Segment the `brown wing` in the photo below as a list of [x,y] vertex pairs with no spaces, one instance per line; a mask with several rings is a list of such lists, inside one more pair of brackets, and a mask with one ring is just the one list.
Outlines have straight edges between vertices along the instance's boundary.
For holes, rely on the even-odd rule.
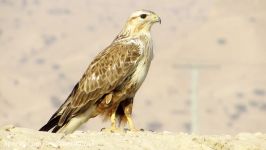
[[137,45],[133,44],[126,44],[114,43],[98,55],[90,65],[82,77],[78,84],[77,84],[68,98],[65,102],[59,109],[56,116],[61,115],[58,126],[60,126],[73,117],[77,115],[80,110],[84,110],[89,109],[87,103],[94,103],[102,98],[106,94],[113,90],[122,83],[127,77],[133,73],[135,69],[141,55],[140,49]]

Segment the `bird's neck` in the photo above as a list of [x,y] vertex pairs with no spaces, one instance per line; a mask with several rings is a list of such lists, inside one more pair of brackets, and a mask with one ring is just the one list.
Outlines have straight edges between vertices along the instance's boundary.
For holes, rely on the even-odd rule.
[[130,37],[135,38],[141,37],[145,36],[150,37],[150,31],[151,27],[149,26],[143,26],[145,25],[141,26],[141,25],[137,27],[134,27],[129,25],[125,25],[121,32],[120,32],[116,38],[117,39],[121,39]]

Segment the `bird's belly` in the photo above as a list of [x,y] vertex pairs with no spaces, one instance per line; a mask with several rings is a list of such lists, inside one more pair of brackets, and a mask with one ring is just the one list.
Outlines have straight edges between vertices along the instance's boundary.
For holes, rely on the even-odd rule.
[[128,98],[133,97],[142,84],[146,77],[148,72],[151,61],[152,60],[146,61],[148,60],[142,60],[138,65],[135,71],[132,75],[130,79],[125,81],[119,88],[114,91],[113,92],[112,100],[108,103],[104,100],[99,104],[97,109],[98,114],[101,114],[106,118],[110,117],[113,111],[113,110],[117,109],[117,107],[120,103],[122,101]]
[[132,75],[131,82],[135,83],[136,84],[136,88],[137,88],[136,90],[140,87],[145,79],[147,75],[149,69],[150,63],[150,61],[146,61],[144,60],[140,62],[135,71]]

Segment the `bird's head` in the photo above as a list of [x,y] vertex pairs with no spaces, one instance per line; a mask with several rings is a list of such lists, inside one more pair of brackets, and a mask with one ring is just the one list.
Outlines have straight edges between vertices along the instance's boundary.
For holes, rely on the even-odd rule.
[[155,23],[161,23],[161,20],[159,16],[153,12],[148,10],[140,10],[131,14],[131,15],[128,19],[125,25],[123,30],[132,33],[130,34],[135,34],[143,32],[149,32],[151,28],[151,26]]

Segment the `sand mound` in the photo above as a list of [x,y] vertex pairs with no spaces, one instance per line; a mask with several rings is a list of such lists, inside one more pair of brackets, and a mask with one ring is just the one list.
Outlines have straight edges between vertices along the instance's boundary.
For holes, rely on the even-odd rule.
[[163,132],[159,133],[146,131],[134,133],[133,132],[121,133],[92,132],[90,131],[86,132],[78,131],[70,135],[56,134],[44,132],[40,132],[35,130],[10,126],[6,126],[1,128],[0,129],[0,149],[25,149],[29,150],[34,149],[61,149],[68,150],[79,149],[102,150],[118,149],[137,150],[144,149],[146,150],[151,149],[162,150],[169,149],[188,150],[197,149],[206,150],[213,149],[218,150],[222,149],[227,150],[231,149],[244,150],[259,150],[266,149],[266,134],[256,133],[255,134],[249,133],[241,133],[235,136],[225,135],[217,135],[213,136],[207,135],[191,135],[184,133],[177,133]]

